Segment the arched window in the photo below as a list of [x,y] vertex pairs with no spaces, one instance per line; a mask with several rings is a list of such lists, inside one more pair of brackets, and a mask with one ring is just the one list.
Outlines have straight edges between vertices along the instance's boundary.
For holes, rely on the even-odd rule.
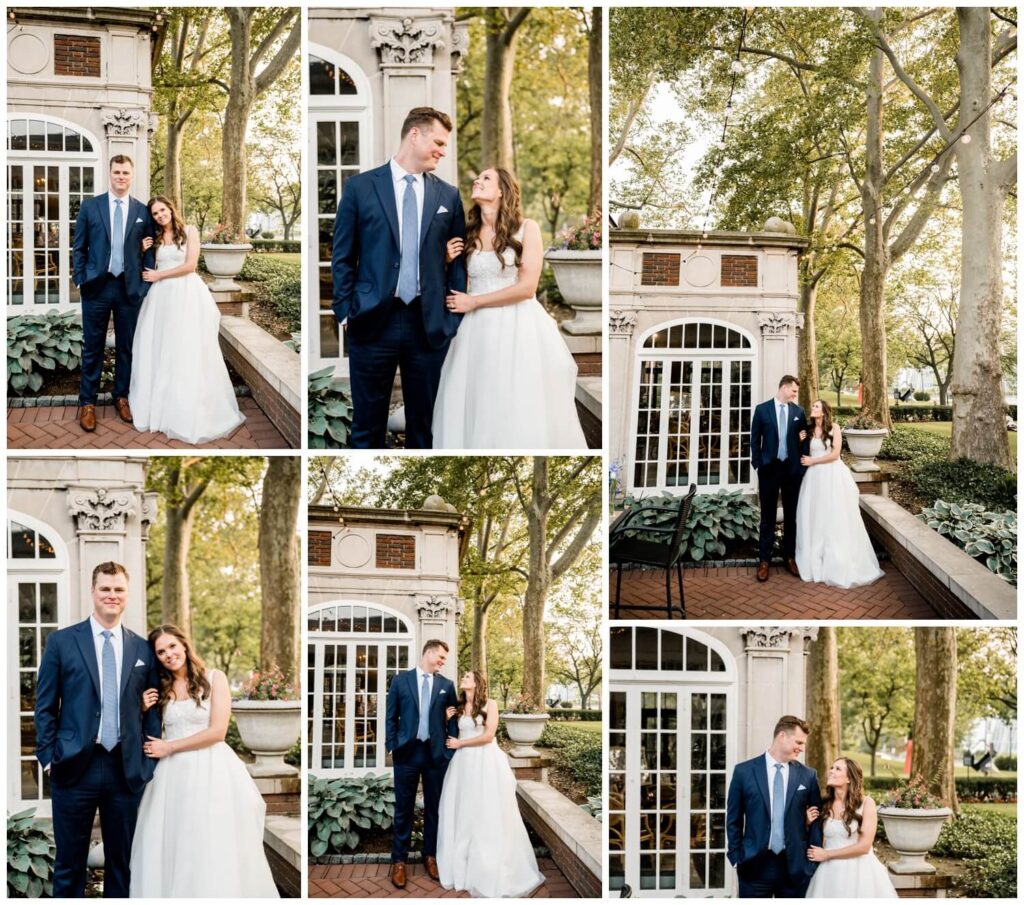
[[37,312],[59,306],[67,308],[80,303],[80,296],[71,279],[72,270],[71,249],[77,215],[82,202],[96,193],[98,153],[95,139],[79,127],[54,118],[35,114],[15,113],[8,116],[7,150],[8,236],[7,315]]
[[308,642],[307,653],[307,753],[309,769],[319,776],[350,774],[386,768],[385,729],[386,692],[391,680],[400,672],[411,668],[413,632],[406,618],[384,607],[361,602],[338,601],[314,607],[307,614]]
[[643,896],[725,895],[729,887],[725,823],[728,774],[735,762],[735,661],[725,645],[705,633],[691,629],[662,628],[636,623],[613,626],[610,632],[608,798],[606,816],[609,847],[609,885],[614,891],[628,884]]
[[314,326],[311,341],[311,371],[333,364],[342,374],[348,370],[343,337],[331,307],[333,296],[331,273],[331,257],[334,221],[344,184],[352,176],[375,165],[371,158],[371,95],[368,81],[355,62],[328,48],[310,44],[307,64],[310,92],[309,99],[309,178],[315,194],[307,232],[309,248],[318,267],[311,269],[314,284],[310,285],[311,313]]
[[752,484],[749,443],[755,349],[748,333],[732,325],[708,320],[682,320],[657,326],[639,338],[631,474],[633,490],[682,492],[693,482],[701,490],[745,488]]
[[41,804],[41,813],[47,812],[50,795],[49,781],[35,757],[36,739],[34,717],[37,673],[47,639],[54,632],[68,624],[68,593],[67,556],[59,536],[51,527],[20,513],[10,512],[7,520],[8,635],[11,640],[8,658],[8,688],[17,689],[18,707],[9,709],[9,719],[18,726],[11,726],[8,736],[8,762],[19,766],[8,770],[8,796],[10,801]]

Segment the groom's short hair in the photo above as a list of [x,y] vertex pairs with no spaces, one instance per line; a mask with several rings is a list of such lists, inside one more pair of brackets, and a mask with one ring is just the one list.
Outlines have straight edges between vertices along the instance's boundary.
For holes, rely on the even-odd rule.
[[773,734],[773,738],[777,736],[780,732],[784,732],[788,735],[793,734],[796,729],[801,729],[805,734],[809,734],[809,724],[798,717],[791,715],[787,715],[780,718],[775,727]]
[[99,564],[94,569],[92,575],[92,587],[96,586],[97,579],[99,575],[113,575],[123,574],[127,583],[129,578],[126,568],[120,564],[112,561],[108,561]]
[[132,158],[124,154],[118,154],[111,157],[109,161],[109,165],[108,169],[113,167],[116,164],[127,164],[134,169],[134,164]]
[[779,389],[789,384],[795,384],[798,386],[801,384],[798,378],[792,375],[787,374],[783,376],[780,380],[779,385]]
[[425,642],[422,651],[424,655],[429,651],[436,648],[442,648],[446,653],[449,651],[449,647],[447,643],[439,639],[432,639]]
[[413,127],[422,127],[436,121],[449,133],[452,129],[452,122],[448,115],[432,107],[418,107],[410,110],[403,123],[400,136],[403,140]]

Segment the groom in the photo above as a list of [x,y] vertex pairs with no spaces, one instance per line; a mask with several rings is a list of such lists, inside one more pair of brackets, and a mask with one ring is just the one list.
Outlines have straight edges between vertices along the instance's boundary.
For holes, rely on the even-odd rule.
[[781,378],[776,396],[758,405],[754,411],[751,426],[751,455],[753,468],[757,471],[760,518],[759,561],[756,579],[761,582],[767,581],[774,542],[778,497],[781,489],[783,510],[783,554],[788,571],[799,578],[799,570],[795,561],[796,541],[796,512],[802,478],[806,468],[801,465],[801,432],[808,430],[804,411],[795,401],[799,391],[799,379],[789,374]]
[[797,761],[806,744],[808,725],[796,716],[783,716],[776,725],[772,743],[766,753],[735,766],[727,797],[727,825],[728,859],[736,868],[739,881],[739,898],[803,898],[817,864],[806,859],[809,845],[822,846],[821,826],[816,820],[808,827],[807,809],[821,807],[821,797],[816,772]]
[[161,735],[158,707],[142,712],[143,691],[158,687],[157,663],[147,642],[120,624],[128,599],[128,576],[123,565],[106,561],[95,568],[92,579],[93,614],[82,623],[57,631],[48,638],[38,673],[35,710],[36,756],[50,776],[53,826],[56,846],[53,897],[84,897],[88,851],[94,818],[98,809],[104,850],[104,897],[129,896],[131,847],[139,804],[146,783],[151,779],[157,762],[143,755],[145,737]]
[[155,267],[153,249],[143,254],[141,247],[142,239],[153,234],[153,222],[147,206],[129,195],[133,177],[133,162],[127,155],[116,155],[110,159],[109,172],[110,191],[84,201],[77,215],[73,245],[73,281],[80,291],[82,307],[83,340],[79,402],[79,423],[83,430],[91,433],[96,427],[96,405],[108,325],[112,312],[114,321],[116,359],[113,393],[116,411],[123,422],[133,423],[128,398],[132,366],[132,345],[141,304],[151,285],[142,280],[143,267]]
[[457,735],[457,718],[446,719],[447,708],[456,706],[456,690],[452,682],[440,674],[448,655],[448,644],[433,638],[425,643],[418,667],[397,675],[388,688],[386,703],[386,749],[392,757],[394,772],[395,806],[392,846],[391,882],[398,888],[406,887],[406,860],[411,837],[417,788],[422,778],[424,806],[423,854],[426,873],[436,882],[439,878],[436,857],[439,803],[445,774],[454,750],[446,747],[446,737]]
[[385,448],[389,404],[396,371],[400,366],[406,418],[406,448],[431,449],[433,408],[447,347],[458,328],[461,317],[448,311],[445,300],[449,290],[466,291],[466,275],[461,256],[446,269],[446,245],[451,238],[465,238],[465,217],[458,189],[432,174],[445,155],[452,126],[449,116],[428,106],[411,109],[402,126],[400,147],[388,164],[347,179],[335,223],[332,260],[334,314],[346,332],[353,406],[352,448]]

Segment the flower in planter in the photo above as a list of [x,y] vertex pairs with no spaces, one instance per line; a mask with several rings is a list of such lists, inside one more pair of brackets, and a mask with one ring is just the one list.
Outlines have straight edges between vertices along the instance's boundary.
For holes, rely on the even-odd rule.
[[601,214],[599,210],[591,216],[582,218],[576,226],[565,227],[560,235],[561,243],[559,248],[566,250],[582,251],[601,250]]
[[922,777],[918,774],[908,780],[902,781],[891,791],[882,803],[883,807],[906,809],[938,809],[944,806],[940,799],[929,792]]
[[863,409],[858,415],[846,421],[843,429],[864,430],[876,430],[885,428],[883,424],[865,411]]
[[252,672],[242,687],[241,699],[258,701],[295,700],[299,698],[298,688],[294,684],[287,682],[283,673],[277,666],[264,671],[256,670]]
[[529,696],[522,696],[516,704],[506,712],[513,714],[519,715],[542,714],[546,712],[546,708],[538,704]]
[[229,230],[222,224],[217,224],[206,240],[207,244],[229,245],[232,244],[247,244],[247,240],[241,233],[236,230]]

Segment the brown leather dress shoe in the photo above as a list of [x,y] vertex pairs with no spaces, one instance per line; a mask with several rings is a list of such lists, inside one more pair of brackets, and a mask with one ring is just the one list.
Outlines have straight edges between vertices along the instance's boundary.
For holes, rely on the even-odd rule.
[[84,431],[91,432],[95,431],[96,427],[96,406],[93,404],[88,404],[80,407],[79,414],[79,422],[80,426]]
[[396,888],[404,889],[407,881],[406,872],[406,865],[402,862],[397,862],[392,864],[390,871],[390,880]]
[[439,881],[439,874],[437,862],[435,856],[424,856],[424,866],[427,874],[433,881]]
[[757,580],[760,582],[764,582],[768,580],[769,576],[769,563],[763,561],[759,563],[757,571]]
[[120,397],[115,400],[115,408],[119,417],[125,422],[131,424],[133,423],[133,416],[127,399],[123,397]]
[[787,569],[792,575],[799,578],[800,574],[799,569],[796,562],[794,558],[789,558],[786,562]]

